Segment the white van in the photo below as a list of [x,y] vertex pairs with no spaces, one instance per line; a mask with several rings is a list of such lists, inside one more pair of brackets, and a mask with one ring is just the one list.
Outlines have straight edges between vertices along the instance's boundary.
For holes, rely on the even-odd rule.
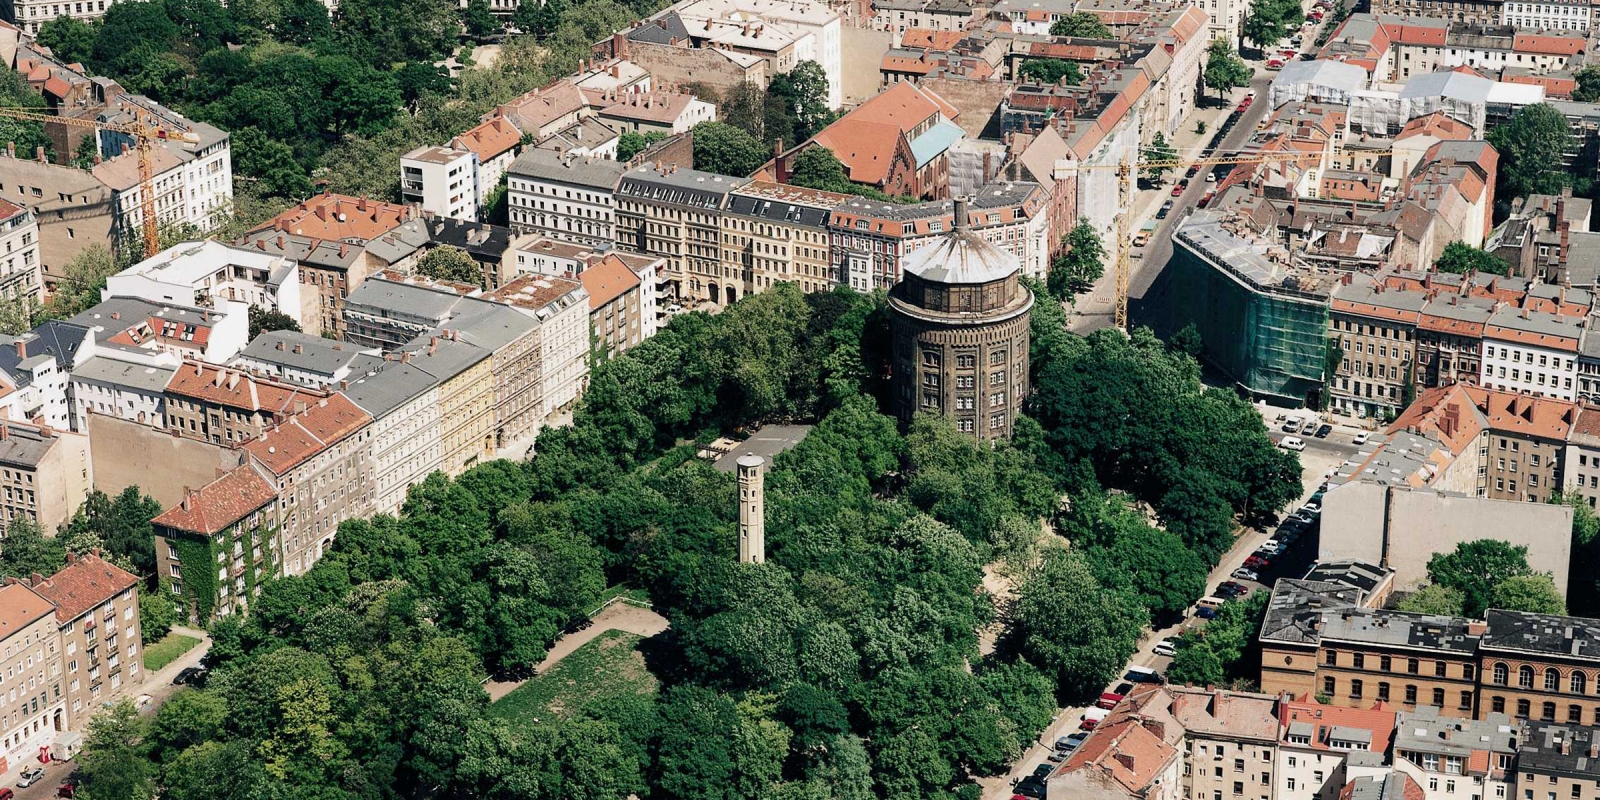
[[1305,444],[1304,440],[1297,436],[1286,436],[1279,442],[1279,446],[1283,448],[1299,452],[1305,450]]

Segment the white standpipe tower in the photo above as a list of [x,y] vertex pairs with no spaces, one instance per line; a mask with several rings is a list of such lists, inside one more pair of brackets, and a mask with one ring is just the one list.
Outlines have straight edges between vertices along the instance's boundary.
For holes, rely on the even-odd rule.
[[765,563],[764,536],[764,458],[748,452],[737,460],[737,474],[739,497],[738,523],[739,527],[738,555],[740,563]]

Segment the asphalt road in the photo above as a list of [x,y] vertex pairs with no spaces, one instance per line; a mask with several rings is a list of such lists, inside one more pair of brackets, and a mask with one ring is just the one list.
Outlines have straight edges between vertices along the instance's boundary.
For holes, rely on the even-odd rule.
[[[1166,265],[1172,253],[1171,234],[1174,226],[1196,207],[1203,195],[1217,184],[1204,182],[1205,170],[1201,170],[1180,197],[1175,199],[1173,208],[1166,219],[1161,220],[1150,242],[1143,251],[1143,258],[1130,258],[1130,304],[1135,298],[1148,303],[1146,295]],[[1237,117],[1214,151],[1213,157],[1223,157],[1237,152],[1249,139],[1268,109],[1267,92],[1273,78],[1278,73],[1260,70],[1251,85],[1257,98],[1245,112]],[[1138,219],[1140,226],[1145,220]]]

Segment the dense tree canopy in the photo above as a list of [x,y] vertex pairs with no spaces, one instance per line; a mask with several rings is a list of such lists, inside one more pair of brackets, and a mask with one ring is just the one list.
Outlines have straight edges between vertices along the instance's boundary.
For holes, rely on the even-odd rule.
[[459,248],[447,245],[431,249],[418,260],[417,272],[431,279],[478,285],[483,283],[482,268],[469,254]]
[[1573,175],[1562,167],[1564,155],[1570,148],[1571,133],[1565,116],[1550,104],[1535,104],[1520,108],[1507,123],[1493,127],[1487,137],[1498,152],[1500,172],[1496,189],[1506,197],[1519,197],[1535,193],[1553,194],[1572,184]]
[[1480,618],[1485,609],[1492,606],[1497,589],[1510,578],[1534,575],[1527,561],[1528,547],[1514,546],[1502,540],[1483,539],[1461,543],[1452,552],[1435,554],[1429,561],[1427,567],[1429,579],[1433,584],[1458,591],[1463,595],[1463,614]]
[[1463,242],[1457,241],[1447,245],[1435,263],[1435,269],[1440,272],[1463,274],[1475,272],[1496,275],[1510,275],[1511,265],[1507,262],[1480,248],[1474,247]]
[[1049,294],[1059,300],[1069,300],[1092,289],[1094,283],[1104,275],[1105,250],[1096,231],[1087,219],[1082,219],[1065,237],[1065,251],[1053,260],[1047,275]]
[[1252,70],[1240,57],[1227,39],[1215,39],[1208,45],[1207,56],[1202,79],[1205,88],[1224,94],[1230,89],[1248,86],[1252,75]]
[[1064,81],[1065,85],[1075,86],[1081,83],[1083,78],[1082,70],[1076,62],[1051,58],[1031,58],[1023,60],[1017,68],[1017,76],[1019,80],[1028,80],[1044,84],[1056,84]]
[[[544,431],[529,462],[488,461],[451,480],[438,472],[411,489],[399,515],[344,521],[332,546],[308,573],[268,582],[247,616],[213,624],[215,671],[206,689],[185,689],[150,721],[110,714],[83,759],[88,796],[259,798],[284,787],[315,800],[448,796],[550,800],[558,798],[973,798],[976,777],[998,774],[1036,738],[1062,702],[1095,693],[1123,667],[1152,615],[1170,616],[1195,598],[1239,511],[1281,505],[1298,473],[1292,456],[1279,456],[1248,407],[1228,392],[1200,392],[1194,360],[1141,333],[1071,338],[1059,303],[1040,303],[1032,324],[1041,400],[1010,442],[980,446],[945,419],[922,415],[904,427],[878,410],[888,363],[885,297],[841,291],[806,295],[784,283],[715,314],[684,313],[640,346],[596,365],[570,425]],[[650,641],[648,663],[661,689],[534,718],[494,715],[480,683],[487,674],[516,675],[539,661],[563,628],[591,611],[609,584],[642,589],[671,628]],[[696,442],[772,419],[815,421],[808,435],[773,461],[766,476],[767,562],[738,564],[735,478],[696,456]],[[996,648],[980,648],[980,633],[998,619],[983,569],[1001,561],[1019,584],[1015,611]],[[46,539],[12,531],[0,558],[53,558]],[[1153,503],[1165,526],[1153,527],[1131,502]],[[1138,457],[1112,449],[1132,436],[1145,440]],[[1217,657],[1235,659],[1218,634]]]
[[1055,21],[1050,28],[1050,36],[1113,39],[1115,35],[1094,12],[1081,11],[1069,14]]
[[1298,0],[1253,0],[1250,10],[1242,22],[1241,37],[1260,50],[1275,45],[1299,27],[1305,18],[1304,10]]
[[769,158],[769,152],[761,142],[744,130],[722,122],[702,122],[693,129],[693,160],[695,169],[725,175],[744,177],[758,170]]

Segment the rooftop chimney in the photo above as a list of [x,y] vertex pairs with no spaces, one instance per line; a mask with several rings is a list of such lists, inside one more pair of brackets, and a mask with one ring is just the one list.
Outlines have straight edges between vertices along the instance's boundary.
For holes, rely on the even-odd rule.
[[953,226],[955,230],[964,231],[968,229],[968,218],[966,202],[965,198],[957,198],[953,200]]

